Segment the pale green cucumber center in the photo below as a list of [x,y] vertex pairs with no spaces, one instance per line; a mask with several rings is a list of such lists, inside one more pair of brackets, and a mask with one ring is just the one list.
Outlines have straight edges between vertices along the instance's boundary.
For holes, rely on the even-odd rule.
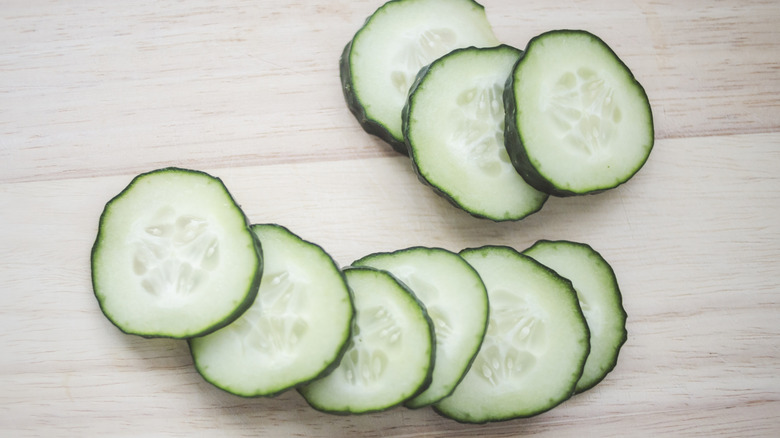
[[306,335],[310,328],[305,317],[308,300],[306,280],[299,278],[293,278],[288,270],[280,272],[264,274],[261,290],[256,300],[247,312],[232,324],[233,331],[241,343],[244,354],[259,354],[270,357],[295,356],[299,341]]
[[543,110],[549,121],[558,128],[558,134],[562,144],[571,154],[587,158],[602,159],[610,154],[610,146],[616,138],[615,132],[622,119],[622,111],[613,98],[614,91],[594,70],[582,67],[575,70],[563,73],[555,82],[548,105]]
[[501,84],[491,81],[479,86],[475,86],[462,91],[456,96],[456,104],[459,111],[459,123],[454,131],[451,144],[458,150],[463,151],[462,157],[487,176],[493,177],[511,169],[511,164],[504,144],[504,114],[502,98],[503,88]]
[[491,295],[491,309],[485,341],[474,363],[473,368],[478,376],[494,387],[500,387],[510,381],[515,381],[532,372],[537,362],[537,358],[545,353],[549,344],[547,331],[543,320],[535,315],[524,299],[509,291],[495,290]]
[[374,306],[361,311],[360,321],[353,329],[353,337],[350,345],[342,360],[340,369],[344,376],[347,383],[359,386],[369,386],[382,378],[388,364],[389,356],[394,355],[393,351],[401,348],[403,332],[398,322],[393,318],[392,314],[380,306]]
[[435,329],[437,347],[446,345],[453,332],[453,327],[452,322],[447,316],[447,312],[442,302],[442,298],[439,288],[425,278],[425,276],[415,272],[414,268],[404,267],[400,267],[395,270],[394,274],[399,278],[425,303],[426,309]]
[[400,39],[397,52],[391,57],[394,70],[390,71],[390,80],[400,99],[404,100],[419,70],[433,60],[455,48],[457,41],[457,34],[450,28],[441,28],[427,29],[416,32],[407,32]]
[[133,242],[132,270],[143,289],[161,307],[179,307],[185,305],[198,289],[205,284],[210,273],[218,268],[220,263],[219,239],[206,219],[194,215],[178,213],[172,206],[166,206],[157,211],[148,222],[141,225]]

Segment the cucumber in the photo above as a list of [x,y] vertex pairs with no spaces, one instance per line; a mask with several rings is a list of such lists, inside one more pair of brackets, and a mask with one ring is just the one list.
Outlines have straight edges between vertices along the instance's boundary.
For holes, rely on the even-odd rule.
[[622,298],[614,271],[602,256],[589,245],[577,242],[540,240],[523,252],[571,281],[577,293],[579,301],[590,330],[590,352],[585,364],[583,375],[577,383],[575,391],[579,393],[591,388],[601,381],[616,365],[620,349],[627,339],[626,322],[627,316],[622,304]]
[[502,98],[505,81],[522,52],[506,44],[490,48],[473,48],[457,49],[438,59],[420,71],[403,111],[403,130],[415,170],[421,179],[452,203],[475,216],[500,221],[521,219],[541,209],[549,195],[533,188],[521,177],[510,162],[504,143],[504,110]]
[[365,131],[381,138],[402,154],[407,154],[402,131],[401,114],[409,89],[420,68],[456,48],[471,46],[492,46],[498,43],[482,6],[471,0],[393,0],[384,4],[373,13],[345,47],[340,59],[340,71],[342,88],[348,107]]
[[434,405],[434,409],[440,414],[464,423],[481,423],[533,416],[551,409],[570,397],[582,373],[584,364],[589,351],[589,334],[587,325],[571,282],[543,265],[509,247],[497,246],[484,247],[464,250],[460,253],[479,273],[487,287],[490,309],[489,325],[479,353],[467,374],[451,395]]
[[199,171],[176,168],[165,168],[137,175],[124,190],[107,203],[100,217],[98,233],[91,254],[91,265],[93,289],[102,311],[109,320],[125,333],[151,337],[187,338],[206,334],[226,325],[243,313],[252,303],[257,293],[262,274],[262,256],[259,242],[249,228],[246,217],[220,179]]
[[326,374],[337,365],[350,337],[353,312],[351,297],[344,276],[333,260],[320,246],[302,239],[286,228],[276,224],[258,224],[251,227],[259,239],[264,251],[265,271],[256,300],[242,316],[228,326],[206,336],[190,339],[189,344],[196,370],[210,383],[228,392],[245,397],[272,396]]
[[476,271],[457,254],[441,248],[413,247],[389,253],[378,253],[369,255],[353,263],[353,266],[368,266],[388,271],[410,288],[425,306],[433,322],[436,342],[436,356],[431,385],[419,395],[405,402],[405,407],[418,408],[429,405],[450,394],[465,374],[479,349],[486,329],[488,312],[487,293],[484,284]]
[[598,192],[613,188],[627,181],[644,165],[653,147],[654,133],[652,114],[648,98],[643,88],[631,72],[606,43],[593,34],[578,30],[554,30],[532,38],[507,81],[504,96],[506,114],[505,141],[512,163],[529,184],[544,192],[559,196],[571,196]]
[[335,370],[326,376],[299,388],[300,393],[313,408],[330,413],[353,414],[381,411],[400,404],[424,390],[430,384],[434,358],[435,339],[431,321],[425,309],[410,290],[387,272],[367,267],[351,267],[344,270],[348,284],[352,288],[357,315],[350,346]]

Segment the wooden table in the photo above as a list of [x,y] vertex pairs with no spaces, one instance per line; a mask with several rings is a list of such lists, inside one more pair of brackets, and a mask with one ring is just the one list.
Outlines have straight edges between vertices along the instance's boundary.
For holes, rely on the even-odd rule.
[[[601,195],[548,201],[542,211],[519,222],[493,224],[458,211],[417,181],[407,160],[361,130],[343,102],[337,65],[341,49],[381,1],[81,1],[5,0],[0,10],[0,436],[419,436],[780,436],[780,29],[780,3],[773,1],[617,1],[570,2],[483,0],[489,19],[502,42],[522,48],[533,35],[555,28],[584,28],[607,40],[645,86],[653,107],[657,140],[648,164],[627,184]],[[90,286],[90,252],[102,206],[138,173],[166,166],[194,167],[222,178],[253,223],[276,222],[325,247],[341,266],[368,253],[425,244],[454,250],[487,244],[504,244],[521,250],[540,238],[577,240],[593,245],[614,265],[624,296],[629,335],[616,368],[601,385],[535,418],[476,426],[460,425],[429,410],[398,409],[362,416],[331,416],[312,410],[295,391],[270,399],[239,399],[208,385],[194,370],[184,341],[143,339],[121,334],[101,315]]]

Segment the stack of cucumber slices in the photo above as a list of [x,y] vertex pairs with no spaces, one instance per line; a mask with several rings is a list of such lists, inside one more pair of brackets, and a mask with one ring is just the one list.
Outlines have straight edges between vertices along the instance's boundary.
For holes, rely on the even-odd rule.
[[454,252],[441,248],[415,247],[368,255],[341,269],[323,248],[298,236],[282,225],[251,224],[220,179],[199,171],[167,167],[139,175],[122,192],[108,202],[102,214],[91,260],[93,289],[104,315],[123,332],[148,337],[187,339],[195,367],[207,382],[225,391],[244,397],[272,396],[294,388],[318,411],[343,414],[374,412],[397,406],[412,408],[432,407],[437,413],[460,422],[480,423],[532,416],[548,410],[597,384],[613,369],[626,336],[626,317],[615,275],[607,262],[588,245],[566,241],[539,241],[521,253],[511,247],[491,245]]
[[599,37],[582,30],[554,30],[532,38],[523,51],[498,43],[481,5],[471,0],[391,0],[371,15],[345,48],[340,60],[342,87],[347,105],[365,131],[381,138],[398,151],[409,156],[419,179],[456,206],[475,216],[497,221],[518,220],[540,210],[549,196],[568,196],[598,193],[626,182],[645,164],[655,141],[649,97],[626,65]]

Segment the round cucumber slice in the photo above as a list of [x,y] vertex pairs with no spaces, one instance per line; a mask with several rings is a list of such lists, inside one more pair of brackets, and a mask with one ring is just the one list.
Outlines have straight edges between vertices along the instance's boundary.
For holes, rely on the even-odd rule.
[[507,82],[504,95],[506,113],[505,142],[512,162],[522,176],[537,189],[558,196],[569,196],[600,192],[617,186],[629,180],[646,162],[654,143],[654,132],[651,108],[645,91],[628,68],[602,40],[588,32],[576,30],[556,30],[539,35],[530,41]]
[[348,106],[366,132],[378,136],[402,154],[407,154],[402,131],[401,113],[410,87],[420,68],[456,48],[471,46],[494,46],[498,43],[481,5],[471,0],[390,0],[371,15],[346,46],[340,59],[342,89]]
[[271,396],[324,375],[336,366],[347,345],[350,335],[353,313],[350,291],[340,270],[332,259],[321,247],[302,239],[284,227],[273,224],[257,224],[250,228],[258,236],[264,250],[265,270],[257,297],[252,305],[240,318],[223,328],[206,336],[190,339],[189,344],[196,369],[207,381],[228,392],[246,397]]
[[336,369],[326,376],[301,387],[299,391],[311,406],[319,410],[332,413],[364,413],[384,410],[402,403],[426,388],[430,383],[434,357],[435,340],[431,321],[425,309],[409,289],[386,272],[366,267],[351,267],[344,270],[348,284],[353,292],[357,315],[350,344]]
[[504,145],[504,111],[502,95],[507,77],[521,54],[520,50],[504,45],[495,47],[458,49],[438,59],[421,71],[412,89],[403,113],[404,133],[415,170],[423,181],[455,205],[475,216],[499,221],[518,220],[540,210],[549,196],[527,184],[511,163]]
[[441,248],[414,247],[389,253],[378,253],[369,255],[353,263],[353,266],[369,266],[387,271],[408,286],[425,306],[433,322],[436,341],[436,358],[430,386],[419,395],[405,402],[405,407],[418,408],[432,404],[450,394],[465,374],[475,357],[484,336],[487,324],[488,308],[487,293],[483,282],[475,270],[459,255]]
[[259,242],[249,228],[246,217],[220,179],[199,171],[175,168],[166,168],[138,175],[121,193],[108,202],[100,218],[99,227],[91,258],[93,289],[102,310],[108,319],[124,332],[149,337],[187,338],[206,334],[226,325],[243,313],[252,303],[257,293],[262,273],[262,260]]
[[533,416],[551,409],[570,397],[581,375],[589,349],[589,331],[571,282],[543,265],[511,248],[498,246],[462,250],[461,255],[478,271],[487,288],[490,308],[488,328],[480,350],[470,369],[452,394],[433,406],[438,413],[461,422],[480,423]]
[[523,252],[571,281],[575,289],[590,331],[590,352],[585,365],[583,375],[577,383],[576,390],[579,393],[591,388],[601,381],[616,365],[620,349],[627,339],[626,322],[627,316],[622,304],[622,298],[614,271],[602,256],[589,245],[570,241],[557,241],[541,240]]

